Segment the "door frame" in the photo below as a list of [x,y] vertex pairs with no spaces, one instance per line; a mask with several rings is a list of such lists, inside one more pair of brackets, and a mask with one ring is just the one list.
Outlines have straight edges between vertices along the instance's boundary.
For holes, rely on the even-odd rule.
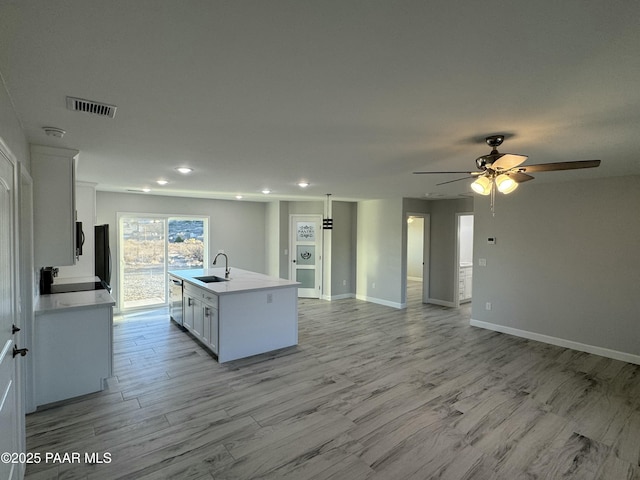
[[[415,212],[406,212],[404,225],[407,231],[405,246],[405,251],[408,251],[408,219],[411,217],[423,218],[423,251],[422,260],[423,264],[422,273],[423,274],[422,281],[422,303],[429,303],[430,283],[430,248],[431,216],[429,213]],[[405,305],[407,303],[406,298],[407,283],[405,278]],[[406,267],[405,265],[405,276],[406,278]]]
[[[461,304],[459,296],[460,294],[459,275],[460,269],[460,241],[461,237],[460,232],[460,221],[461,217],[465,216],[469,216],[474,217],[474,212],[460,212],[456,214],[456,241],[455,246],[456,252],[455,256],[456,260],[455,262],[454,279],[454,286],[453,290],[454,294],[454,307],[456,308],[460,307]],[[466,300],[462,303],[468,303],[472,300]],[[472,258],[473,260],[473,253]],[[473,269],[473,263],[472,266]]]
[[297,266],[295,262],[296,252],[296,239],[295,237],[296,233],[295,224],[299,221],[303,221],[314,222],[316,226],[316,242],[315,240],[316,252],[315,287],[312,294],[311,289],[306,289],[298,288],[298,297],[307,298],[322,298],[323,288],[323,215],[319,214],[289,214],[289,250],[290,254],[289,269],[289,279],[296,281],[296,276]]
[[[27,170],[20,165],[19,172],[19,237],[19,250],[18,254],[20,259],[19,271],[20,289],[19,300],[21,309],[20,313],[23,329],[23,338],[24,345],[31,353],[33,349],[34,327],[34,300],[32,292],[35,284],[34,245],[33,180]],[[31,413],[36,410],[35,397],[35,377],[33,355],[28,354],[25,358],[24,373],[21,378],[24,383],[24,404],[26,413]]]

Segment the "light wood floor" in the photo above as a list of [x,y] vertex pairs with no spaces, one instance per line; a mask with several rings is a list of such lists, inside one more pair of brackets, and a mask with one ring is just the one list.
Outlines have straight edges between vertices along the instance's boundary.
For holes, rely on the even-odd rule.
[[110,464],[30,464],[26,478],[103,479],[336,479],[340,480],[467,479],[640,479],[640,366],[469,327],[470,306],[453,309],[423,305],[414,296],[404,311],[354,300],[335,301],[300,300],[299,347],[220,366],[207,352],[169,321],[165,310],[126,315],[115,323],[115,375],[107,390],[27,416],[27,447],[30,452],[110,452]]

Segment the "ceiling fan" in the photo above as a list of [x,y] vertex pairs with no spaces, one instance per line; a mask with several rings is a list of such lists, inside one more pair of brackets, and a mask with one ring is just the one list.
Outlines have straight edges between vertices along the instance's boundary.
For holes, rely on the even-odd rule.
[[437,184],[441,185],[472,178],[477,178],[471,185],[474,192],[484,195],[491,195],[491,207],[493,212],[495,189],[506,195],[515,190],[519,184],[534,179],[529,173],[589,168],[599,167],[601,160],[586,160],[530,165],[521,165],[527,160],[528,156],[524,155],[498,152],[497,148],[503,143],[506,135],[492,135],[485,138],[486,143],[492,148],[491,153],[476,158],[476,165],[479,171],[442,171],[434,172],[424,171],[412,172],[416,174],[467,174],[468,176]]

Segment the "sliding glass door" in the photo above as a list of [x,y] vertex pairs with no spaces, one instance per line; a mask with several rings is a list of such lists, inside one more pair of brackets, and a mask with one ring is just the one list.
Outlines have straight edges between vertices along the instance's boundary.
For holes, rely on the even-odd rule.
[[119,254],[119,305],[121,309],[161,306],[167,304],[167,271],[173,269],[204,268],[208,249],[208,217],[183,217],[159,215],[119,214],[118,226]]

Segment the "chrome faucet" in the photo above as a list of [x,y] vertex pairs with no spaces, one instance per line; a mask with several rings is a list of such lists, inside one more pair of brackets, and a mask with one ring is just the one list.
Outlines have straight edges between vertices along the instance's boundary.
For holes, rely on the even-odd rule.
[[224,253],[218,253],[215,257],[213,261],[213,265],[216,265],[217,260],[220,255],[223,255],[225,258],[225,278],[227,278],[228,280],[230,273],[230,269],[228,265],[228,256]]

